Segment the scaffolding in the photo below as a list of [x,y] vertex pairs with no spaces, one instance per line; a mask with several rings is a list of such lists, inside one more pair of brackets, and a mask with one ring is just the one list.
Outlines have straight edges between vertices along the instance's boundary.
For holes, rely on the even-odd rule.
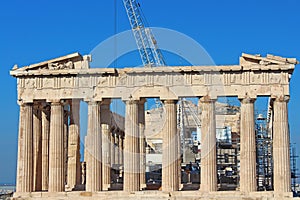
[[290,150],[291,166],[291,173],[292,185],[292,189],[295,193],[297,190],[297,180],[299,177],[297,173],[298,171],[298,167],[297,169],[296,164],[297,158],[300,157],[296,155],[296,151],[295,144],[291,144],[290,146]]
[[[233,131],[230,123],[226,124],[224,120],[223,128],[217,128],[216,133],[217,131],[217,142],[216,146],[217,152],[217,160],[218,182],[218,190],[223,191],[236,190],[239,186],[239,173],[240,169],[239,165],[240,149],[240,136],[238,132]],[[226,116],[231,115],[233,116],[240,112],[238,107],[227,104],[227,105],[220,107],[216,109],[216,114],[222,116]]]
[[239,186],[239,165],[240,145],[240,141],[239,137],[235,134],[233,134],[231,139],[230,142],[218,140],[217,143],[217,159],[218,181],[218,189],[221,190],[236,190]]
[[[239,123],[240,115],[240,110],[239,106],[234,106],[227,104],[220,104],[215,108],[217,120],[219,116],[219,124],[216,130],[216,147],[217,161],[218,183],[218,190],[222,191],[235,190],[239,190],[240,170],[240,130]],[[197,112],[197,106],[191,101],[184,99],[178,105],[177,121],[179,128],[181,137],[182,171],[182,183],[185,190],[190,189],[191,186],[199,185],[201,161],[200,157],[201,153],[201,147],[199,142],[201,133],[195,137],[194,133],[200,129],[200,123],[199,116],[200,110]],[[273,111],[271,101],[268,102],[268,110],[258,111],[256,109],[255,120],[256,162],[256,169],[257,191],[273,191],[273,140],[272,136],[273,130]],[[297,181],[299,174],[297,174],[296,159],[297,159],[295,147],[292,144],[290,149],[292,186],[293,191],[299,190],[299,185]],[[161,149],[161,147],[152,147],[155,149]],[[150,143],[148,143],[148,146],[154,146]]]
[[256,148],[257,170],[257,187],[258,191],[265,191],[272,190],[273,188],[273,169],[272,148],[272,141],[271,134],[269,134],[268,129],[268,122],[267,118],[264,117],[263,114],[258,114],[257,118],[256,119]]

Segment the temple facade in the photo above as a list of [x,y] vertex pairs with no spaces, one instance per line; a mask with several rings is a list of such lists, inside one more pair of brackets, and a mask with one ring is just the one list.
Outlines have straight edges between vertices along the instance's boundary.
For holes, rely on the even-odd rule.
[[[108,198],[112,199],[163,198],[167,199],[224,198],[252,198],[261,199],[265,197],[279,199],[292,197],[291,188],[288,114],[287,105],[290,97],[289,86],[292,73],[297,63],[296,59],[268,55],[264,57],[246,54],[241,55],[239,65],[221,66],[193,66],[142,68],[90,68],[91,56],[81,56],[78,52],[69,55],[19,68],[15,66],[9,73],[17,79],[18,95],[18,103],[20,107],[18,147],[17,180],[15,199],[37,198],[86,199]],[[240,101],[240,186],[238,191],[225,192],[217,191],[216,125],[215,105],[217,97],[237,97]],[[181,174],[180,136],[177,130],[177,101],[185,97],[198,97],[198,105],[201,109],[201,170],[200,191],[181,191]],[[256,157],[254,106],[255,99],[261,96],[268,96],[272,98],[272,110],[274,123],[273,132],[274,191],[266,192],[257,192]],[[145,183],[145,103],[147,98],[158,98],[162,102],[166,118],[162,124],[162,191],[143,191]],[[110,191],[111,177],[111,169],[114,165],[121,166],[123,173],[123,191]],[[88,106],[87,133],[86,138],[80,138],[80,103],[85,101]],[[112,112],[110,106],[112,99],[120,99],[126,104],[124,118]],[[84,158],[86,170],[83,170],[80,152],[80,140],[85,140]]]

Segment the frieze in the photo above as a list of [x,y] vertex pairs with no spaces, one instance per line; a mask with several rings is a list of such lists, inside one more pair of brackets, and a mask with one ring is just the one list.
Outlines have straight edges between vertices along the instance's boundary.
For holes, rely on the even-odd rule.
[[74,87],[73,79],[69,77],[62,77],[61,80],[61,87],[64,88],[70,88]]
[[195,85],[203,85],[204,83],[204,79],[203,75],[197,74],[196,74],[192,76],[192,84]]
[[24,88],[34,89],[35,87],[35,78],[26,78],[25,80],[25,84]]
[[274,74],[276,73],[272,74],[270,74],[269,83],[272,84],[281,84],[281,74],[279,73]]
[[45,77],[43,83],[43,88],[53,88],[54,86],[54,78],[52,77],[47,78],[49,77]]
[[98,87],[124,87],[147,86],[177,86],[216,85],[246,85],[253,84],[251,85],[282,84],[289,84],[289,74],[284,72],[269,73],[265,72],[251,72],[247,71],[241,74],[237,73],[230,73],[214,74],[210,73],[206,74],[181,75],[177,73],[157,75],[152,76],[148,74],[144,76],[140,75],[127,75],[117,76],[113,75],[105,76],[92,75],[86,76],[53,76],[23,77],[18,79],[18,86],[25,89],[61,88],[73,88],[80,87],[84,88],[97,86]]
[[24,99],[29,102],[32,99],[47,99],[52,96],[56,98],[78,98],[82,99],[95,98],[99,99],[104,98],[129,98],[150,97],[175,98],[183,96],[198,96],[209,95],[216,96],[220,95],[225,96],[240,96],[248,93],[253,96],[258,95],[289,95],[289,82],[295,66],[294,64],[286,63],[272,63],[257,64],[258,62],[251,64],[251,59],[256,59],[268,62],[271,58],[265,60],[260,57],[255,57],[250,59],[249,55],[244,55],[243,65],[222,66],[168,67],[146,68],[107,69],[103,68],[81,69],[74,64],[81,64],[81,57],[76,54],[70,56],[43,62],[19,69],[15,68],[11,71],[11,75],[18,78],[18,99]]

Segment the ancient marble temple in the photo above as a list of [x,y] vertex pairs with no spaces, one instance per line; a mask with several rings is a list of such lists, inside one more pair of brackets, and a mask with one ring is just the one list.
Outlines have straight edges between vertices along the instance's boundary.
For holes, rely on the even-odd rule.
[[[287,106],[290,97],[289,84],[295,66],[298,62],[294,59],[270,55],[265,56],[242,54],[239,65],[221,66],[192,66],[144,68],[90,68],[91,56],[81,56],[78,52],[69,55],[19,68],[15,66],[9,73],[17,79],[18,95],[18,103],[20,107],[18,147],[17,180],[15,199],[133,199],[216,199],[220,198],[239,199],[243,198],[252,199],[282,199],[291,197],[290,180],[289,136]],[[241,137],[240,148],[240,186],[238,191],[217,191],[215,101],[222,96],[238,97],[241,103],[240,130]],[[200,191],[181,191],[180,173],[181,169],[180,148],[180,137],[177,130],[176,103],[181,97],[198,97],[201,110],[201,126],[202,138]],[[158,98],[162,101],[166,115],[163,131],[162,191],[149,191],[143,190],[145,183],[145,139],[144,134],[145,124],[144,107],[146,98]],[[261,96],[272,97],[273,143],[274,177],[274,191],[257,192],[254,116],[254,101]],[[110,191],[111,175],[110,175],[112,163],[116,163],[123,167],[123,191]],[[88,105],[88,125],[86,138],[80,138],[80,106],[83,101]],[[126,105],[124,118],[110,111],[111,99],[121,99]],[[85,141],[84,167],[80,159],[80,141]]]

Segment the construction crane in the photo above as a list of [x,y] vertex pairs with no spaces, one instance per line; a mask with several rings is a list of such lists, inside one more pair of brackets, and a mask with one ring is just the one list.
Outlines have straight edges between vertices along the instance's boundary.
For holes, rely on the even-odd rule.
[[[161,51],[158,47],[157,42],[150,28],[145,26],[145,24],[141,14],[140,5],[136,0],[123,0],[123,1],[133,33],[137,44],[142,61],[145,67],[153,67],[166,66],[166,63]],[[181,141],[184,145],[181,145],[181,153],[183,153],[185,140],[184,131],[185,133],[184,122],[184,113],[189,111],[185,110],[184,111],[186,99],[180,97],[178,105],[178,114],[179,112],[178,121],[178,125],[180,129]],[[187,104],[188,109],[192,115],[194,120],[199,128],[200,126],[200,121],[197,115],[197,111],[194,110]],[[159,108],[162,104],[159,99],[154,100]]]
[[144,21],[142,17],[141,12],[139,8],[140,4],[135,0],[123,0],[124,5],[127,13],[132,30],[136,41],[141,58],[143,63],[145,67],[153,67],[166,66],[166,63],[162,54],[158,46],[154,36],[150,28],[149,27],[145,27]]

